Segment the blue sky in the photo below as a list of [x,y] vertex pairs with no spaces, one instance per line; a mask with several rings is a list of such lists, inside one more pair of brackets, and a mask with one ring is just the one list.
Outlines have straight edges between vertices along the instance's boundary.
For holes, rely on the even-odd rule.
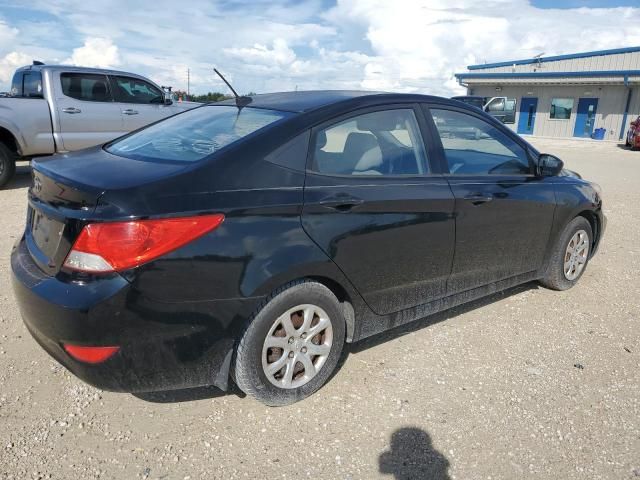
[[317,0],[296,1],[288,0],[192,0],[185,5],[166,0],[29,0],[0,0],[0,91],[7,89],[13,70],[36,59],[48,62],[113,68],[145,74],[158,83],[186,90],[188,68],[191,72],[191,91],[198,93],[226,89],[212,71],[214,66],[224,72],[240,92],[262,92],[294,89],[347,88],[421,92],[444,95],[461,92],[452,75],[471,64],[531,57],[541,52],[550,55],[640,45],[640,9],[636,1],[514,0]]
[[560,8],[564,9],[585,7],[590,8],[603,8],[626,7],[638,7],[638,0],[535,0],[531,2],[533,6],[541,8]]

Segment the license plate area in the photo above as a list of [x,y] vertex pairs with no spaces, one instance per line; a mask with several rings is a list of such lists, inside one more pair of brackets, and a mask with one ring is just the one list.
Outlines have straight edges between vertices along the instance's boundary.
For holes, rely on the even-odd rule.
[[65,224],[54,219],[35,209],[32,214],[31,230],[31,234],[36,245],[41,252],[49,259],[53,259],[58,251],[64,232]]

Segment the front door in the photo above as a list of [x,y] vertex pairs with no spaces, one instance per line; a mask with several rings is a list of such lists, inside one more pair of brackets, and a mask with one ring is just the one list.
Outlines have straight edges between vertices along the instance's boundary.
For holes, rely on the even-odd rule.
[[175,109],[164,104],[164,96],[161,90],[150,83],[134,77],[118,76],[114,76],[111,83],[115,96],[116,103],[123,117],[124,126],[127,131],[132,131],[177,113]]
[[455,253],[448,289],[449,295],[490,284],[500,280],[538,270],[542,264],[552,224],[555,205],[555,196],[552,180],[535,176],[532,163],[526,150],[516,135],[504,128],[496,126],[476,115],[458,110],[435,106],[430,110],[442,143],[442,151],[449,173],[447,177],[455,196],[456,234]]
[[535,120],[538,101],[538,97],[523,97],[521,101],[517,132],[519,134],[525,134],[532,135],[534,131]]
[[423,113],[409,105],[363,110],[314,129],[310,158],[305,185],[302,223],[305,230],[346,275],[373,311],[381,315],[395,312],[443,297],[451,267],[455,236],[453,212],[455,202],[450,188],[441,175],[431,175],[427,154],[419,126]]
[[598,102],[598,98],[580,98],[579,100],[573,137],[581,137],[590,138],[593,132],[595,122],[595,118]]

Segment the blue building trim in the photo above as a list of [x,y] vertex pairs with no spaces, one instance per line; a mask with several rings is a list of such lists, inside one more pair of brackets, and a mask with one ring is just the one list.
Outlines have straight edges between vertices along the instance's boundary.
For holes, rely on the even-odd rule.
[[578,53],[546,57],[535,59],[534,58],[502,62],[485,64],[471,65],[467,67],[470,70],[478,70],[488,68],[502,67],[516,65],[522,65],[540,63],[555,61],[575,59],[588,57],[630,53],[640,51],[640,46],[630,47],[604,50]]
[[454,74],[459,81],[463,81],[467,79],[505,79],[528,78],[570,78],[583,77],[587,78],[594,77],[622,77],[621,80],[628,82],[628,76],[640,76],[640,70],[611,70],[607,71],[553,72],[509,72],[497,73],[493,72],[489,73],[466,73]]

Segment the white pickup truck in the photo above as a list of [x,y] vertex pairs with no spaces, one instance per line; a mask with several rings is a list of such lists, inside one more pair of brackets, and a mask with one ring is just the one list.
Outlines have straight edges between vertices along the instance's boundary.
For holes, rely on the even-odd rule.
[[15,161],[28,160],[34,157],[77,150],[104,143],[153,122],[200,105],[192,102],[174,102],[170,95],[157,85],[142,76],[120,71],[62,66],[44,65],[34,61],[34,65],[19,68],[14,74],[10,95],[0,97],[0,188],[10,181],[15,172]]

